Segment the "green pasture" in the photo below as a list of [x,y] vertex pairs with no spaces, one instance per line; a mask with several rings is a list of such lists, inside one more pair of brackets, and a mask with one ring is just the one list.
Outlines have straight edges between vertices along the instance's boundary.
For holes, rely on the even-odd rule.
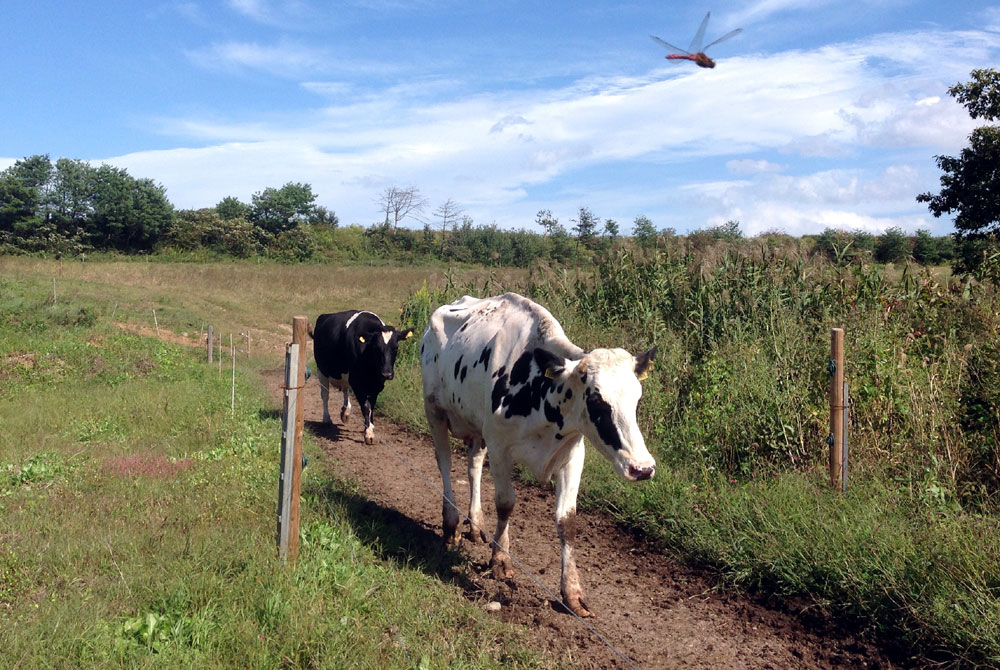
[[[339,480],[317,456],[304,474],[301,558],[293,568],[278,563],[274,546],[279,419],[252,366],[238,369],[235,409],[230,405],[230,376],[204,364],[201,350],[120,330],[112,321],[139,321],[156,306],[162,327],[182,331],[224,304],[234,330],[252,309],[220,291],[212,300],[178,288],[173,266],[147,283],[130,277],[131,267],[63,273],[57,280],[57,301],[51,301],[51,273],[59,267],[26,264],[0,274],[0,463],[0,666],[21,668],[200,667],[438,668],[552,667],[526,646],[522,634],[491,619],[449,583],[448,555],[429,556],[425,564],[403,565],[382,545],[394,536],[387,523],[356,518],[357,494],[350,482]],[[189,275],[197,286],[216,271],[202,267]],[[256,365],[275,365],[266,349]]]
[[[254,354],[239,370],[242,402],[260,391],[252,372],[278,366],[292,316],[358,307],[371,308],[396,325],[423,327],[432,309],[465,293],[484,295],[517,289],[548,307],[580,346],[659,347],[655,371],[645,383],[639,419],[659,465],[655,479],[633,485],[616,478],[595,451],[589,455],[580,504],[606,511],[679,559],[707,567],[733,587],[790,598],[848,617],[922,662],[969,667],[1000,665],[1000,546],[997,509],[1000,480],[1000,343],[998,298],[994,286],[911,266],[839,265],[755,239],[699,250],[686,248],[611,254],[601,265],[578,271],[541,267],[504,273],[473,268],[285,266],[253,263],[57,262],[0,258],[4,304],[24,316],[2,322],[3,423],[18,415],[18,430],[0,440],[0,462],[10,465],[1,514],[12,515],[10,500],[30,497],[15,511],[66,501],[52,493],[72,490],[76,501],[94,498],[93,517],[132,514],[158,520],[157,542],[183,535],[193,548],[205,518],[223,512],[260,522],[256,537],[240,524],[245,550],[271,555],[273,490],[245,483],[254,458],[229,457],[229,431],[278,430],[260,401],[237,411],[242,429],[229,425],[228,380],[190,363],[198,354],[122,333],[111,321],[152,328],[155,308],[161,329],[192,336],[209,322],[224,333],[253,332]],[[114,635],[139,639],[140,617],[221,616],[227,602],[204,575],[180,597],[178,584],[146,562],[170,587],[143,576],[120,575],[104,535],[66,532],[67,550],[83,575],[79,585],[60,585],[60,603],[103,584],[105,608],[119,612]],[[829,329],[837,325],[847,329],[847,379],[852,389],[850,489],[845,495],[832,491],[825,478]],[[349,571],[392,570],[368,544],[352,539],[345,484],[330,482],[308,490],[309,518],[325,519],[323,529],[305,529],[306,557],[331,543],[351,548]],[[101,464],[148,452],[199,464],[147,483],[153,503],[123,505],[102,486],[122,486]],[[380,398],[381,412],[424,431],[416,347],[403,345],[395,379]],[[43,604],[50,591],[36,587],[39,571],[28,551],[15,549],[0,564],[0,602]],[[222,482],[241,479],[238,495],[210,500],[187,499],[183,514],[150,514],[207,469]],[[256,562],[238,574],[265,594],[276,590],[327,611],[307,585],[273,587],[289,573],[275,570],[262,577]],[[470,631],[490,662],[533,662],[486,628]],[[37,546],[41,531],[19,516],[17,546]],[[67,394],[56,413],[30,398],[42,388]],[[448,588],[417,570],[419,588]],[[207,405],[182,398],[207,391],[219,397]],[[420,622],[390,617],[404,634]],[[16,634],[23,655],[36,636]],[[65,626],[84,625],[64,610]],[[66,643],[77,663],[82,646]],[[76,334],[52,339],[44,329]],[[222,455],[216,460],[191,457],[206,452]],[[59,303],[50,306],[53,276]],[[146,395],[141,414],[130,404]],[[193,619],[178,630],[201,630]],[[148,556],[148,538],[134,556]],[[178,392],[155,394],[165,384]]]

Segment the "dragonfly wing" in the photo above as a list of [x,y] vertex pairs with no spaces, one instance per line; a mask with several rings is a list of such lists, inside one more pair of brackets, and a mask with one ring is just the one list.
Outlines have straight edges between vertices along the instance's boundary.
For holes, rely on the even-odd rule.
[[703,51],[702,44],[707,26],[710,16],[710,12],[707,12],[698,30],[689,47],[688,51],[691,53],[697,53]]
[[727,33],[721,37],[717,39],[705,47],[705,50],[712,46],[729,39],[742,32],[742,29],[738,28]]
[[651,39],[658,43],[669,51],[672,52],[685,55],[691,55],[690,53],[665,41],[658,37],[650,35]]

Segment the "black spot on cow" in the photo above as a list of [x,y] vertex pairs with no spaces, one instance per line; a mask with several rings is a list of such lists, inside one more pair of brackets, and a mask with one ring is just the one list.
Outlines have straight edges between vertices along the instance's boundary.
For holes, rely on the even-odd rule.
[[557,432],[555,435],[555,439],[557,440],[561,440],[565,437],[562,434]]
[[539,374],[521,387],[516,393],[507,395],[502,401],[507,410],[504,417],[509,418],[513,416],[528,416],[534,411],[541,409],[542,401],[554,388],[554,382]]
[[586,371],[582,373],[581,380],[584,384],[586,384],[588,376],[587,372]]
[[465,379],[467,374],[468,368],[468,366],[463,366],[461,370],[460,377],[460,382],[464,382]]
[[558,407],[554,407],[546,400],[544,403],[544,411],[546,419],[551,422],[557,424],[560,429],[562,429],[564,425],[563,417],[561,412]]
[[477,364],[482,364],[485,368],[488,362],[492,350],[488,347],[484,347],[478,359],[473,364],[473,368],[475,368]]
[[566,391],[565,396],[565,400],[569,400],[573,397],[572,389],[567,388]]
[[498,379],[494,385],[492,393],[492,411],[496,412],[507,393],[507,375],[503,372],[504,368],[502,366],[499,371]]
[[510,375],[510,385],[524,384],[528,381],[531,369],[531,362],[533,359],[533,354],[530,352],[524,352],[517,360],[512,367]]
[[434,362],[437,362],[439,357],[438,354],[435,354],[434,357]]
[[421,344],[420,355],[423,356],[425,347],[426,346],[423,343]]
[[501,366],[498,370],[493,373],[493,378],[498,378],[505,375],[506,373],[506,366]]
[[556,389],[556,393],[559,394],[563,392],[564,385],[562,384],[560,384]]
[[459,328],[458,332],[462,332],[468,327],[469,323],[467,322],[466,322]]
[[589,418],[596,428],[601,439],[615,450],[620,450],[623,445],[613,419],[612,407],[601,395],[596,389],[588,389],[586,391],[586,404]]
[[454,377],[458,379],[461,366],[462,360],[463,355],[460,355],[454,366]]

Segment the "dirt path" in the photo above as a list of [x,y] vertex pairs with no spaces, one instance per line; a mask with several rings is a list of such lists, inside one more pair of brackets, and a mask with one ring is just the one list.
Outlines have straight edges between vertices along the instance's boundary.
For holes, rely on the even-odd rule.
[[[581,513],[577,542],[577,560],[587,600],[596,616],[588,622],[638,668],[757,669],[900,668],[876,647],[821,616],[797,615],[715,588],[710,580],[656,552],[600,515]],[[357,408],[346,424],[321,425],[322,407],[315,380],[307,382],[304,402],[306,429],[312,432],[339,475],[360,482],[362,499],[353,506],[355,527],[389,522],[403,537],[400,552],[415,565],[426,562],[441,544],[441,501],[438,474],[431,441],[376,416],[376,445],[364,446]],[[534,632],[538,646],[556,658],[585,669],[629,667],[575,617],[557,611],[549,595],[521,571],[510,584],[493,580],[488,570],[489,552],[485,546],[464,541],[453,580],[463,585],[469,598],[482,605],[495,600],[503,604],[497,615]],[[511,553],[554,594],[559,592],[560,564],[559,545],[554,524],[554,494],[544,487],[518,486],[518,502],[511,519]],[[452,477],[459,506],[467,510],[468,488],[464,457],[455,454]],[[483,477],[483,501],[488,527],[493,525],[492,484],[488,475]],[[281,371],[266,374],[266,382],[280,407]]]

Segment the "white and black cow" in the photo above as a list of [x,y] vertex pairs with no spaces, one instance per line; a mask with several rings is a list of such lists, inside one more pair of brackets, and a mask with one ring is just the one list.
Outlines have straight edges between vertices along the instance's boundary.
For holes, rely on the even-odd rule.
[[360,406],[365,426],[364,439],[366,444],[374,443],[373,413],[378,395],[384,388],[385,382],[394,378],[394,365],[398,350],[398,343],[411,337],[412,329],[398,330],[384,323],[380,317],[369,311],[348,310],[342,312],[319,315],[309,332],[314,340],[314,356],[317,366],[323,406],[323,422],[331,422],[328,406],[330,386],[343,391],[343,405],[341,411],[341,423],[346,422],[350,412],[349,387],[353,390]]
[[561,593],[565,603],[580,616],[591,615],[585,604],[574,557],[576,499],[584,461],[584,436],[610,460],[618,474],[631,481],[652,478],[655,466],[636,421],[636,407],[642,393],[640,382],[651,368],[655,347],[636,357],[622,349],[595,349],[586,353],[567,339],[560,324],[541,306],[515,293],[480,300],[468,296],[435,310],[422,340],[421,357],[425,410],[431,430],[444,489],[443,522],[445,541],[450,545],[458,544],[458,516],[450,480],[449,431],[469,445],[468,472],[470,487],[470,538],[486,540],[480,498],[481,476],[484,459],[488,452],[495,489],[497,525],[491,563],[496,578],[513,577],[509,550],[508,520],[515,503],[512,473],[514,464],[526,465],[541,482],[555,481],[557,530],[561,541],[562,559]]

